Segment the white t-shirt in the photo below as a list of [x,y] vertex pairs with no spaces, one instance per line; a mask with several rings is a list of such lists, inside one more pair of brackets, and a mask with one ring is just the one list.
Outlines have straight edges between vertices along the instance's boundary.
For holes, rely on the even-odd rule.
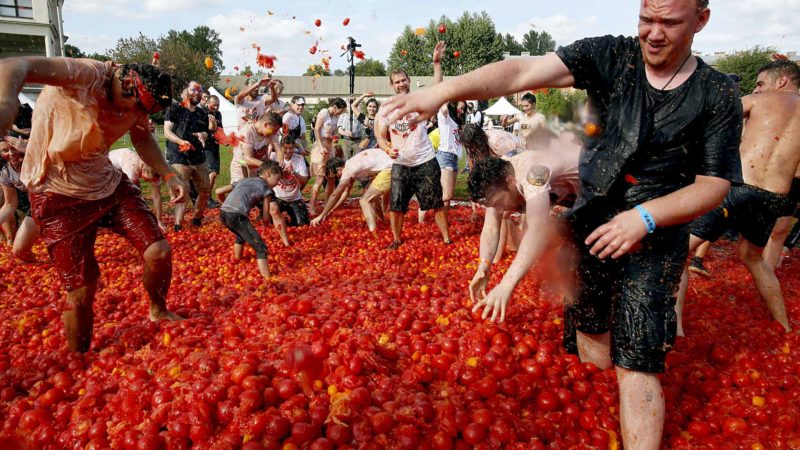
[[519,114],[515,116],[518,120],[519,127],[518,131],[518,135],[521,139],[524,142],[533,137],[539,132],[547,129],[547,120],[543,114],[537,112],[530,116],[526,114]]
[[306,124],[302,116],[298,115],[291,111],[284,113],[282,120],[283,124],[284,134],[291,130],[296,128],[299,126],[301,134],[300,133],[301,139],[306,133]]
[[293,172],[303,177],[309,177],[308,169],[302,156],[296,153],[292,155],[291,163],[284,166],[284,175],[273,189],[275,193],[276,198],[286,201],[293,201],[302,200],[302,196],[301,185],[291,173]]
[[[317,121],[321,118],[323,121],[321,136],[323,138],[332,138],[335,133],[337,128],[339,115],[331,116],[328,108],[324,108],[320,110],[317,116]],[[315,126],[316,128],[316,121]]]
[[362,151],[351,158],[346,162],[342,174],[341,179],[356,179],[374,176],[379,172],[385,170],[390,170],[394,162],[381,148],[373,148]]
[[242,98],[235,106],[238,121],[236,125],[240,128],[244,125],[256,121],[266,113],[267,109],[264,98],[259,97],[252,100],[247,100],[246,98]]
[[130,148],[121,148],[109,152],[109,159],[114,167],[120,170],[127,176],[129,180],[135,184],[139,184],[140,179],[150,182],[154,185],[159,186],[161,182],[160,177],[151,180],[143,178],[143,170],[147,165],[135,150]]
[[579,159],[581,148],[577,140],[572,144],[554,138],[551,145],[536,150],[515,152],[503,157],[511,163],[514,169],[517,189],[527,201],[542,195],[549,197],[551,193],[555,194],[559,200],[571,195],[577,195],[580,187],[578,169]]
[[526,145],[517,137],[510,133],[503,130],[497,130],[491,129],[485,131],[487,138],[489,147],[496,156],[500,157],[514,150],[524,150]]
[[439,134],[439,142],[438,151],[456,154],[461,159],[463,148],[460,140],[460,136],[457,123],[449,115],[445,116],[440,110],[437,115]]
[[408,122],[412,116],[410,114],[390,125],[385,115],[379,112],[379,120],[386,124],[390,133],[392,147],[398,149],[399,153],[397,158],[393,161],[397,164],[408,167],[414,167],[423,164],[435,158],[436,154],[427,132],[427,120],[413,125]]

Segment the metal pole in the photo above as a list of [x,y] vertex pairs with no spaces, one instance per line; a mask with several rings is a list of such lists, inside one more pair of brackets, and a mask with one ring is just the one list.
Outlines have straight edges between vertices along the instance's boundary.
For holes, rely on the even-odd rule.
[[64,57],[65,55],[64,41],[63,24],[62,13],[61,9],[63,4],[63,0],[56,0],[56,6],[58,25],[57,30],[58,28],[59,36],[60,48],[61,56]]

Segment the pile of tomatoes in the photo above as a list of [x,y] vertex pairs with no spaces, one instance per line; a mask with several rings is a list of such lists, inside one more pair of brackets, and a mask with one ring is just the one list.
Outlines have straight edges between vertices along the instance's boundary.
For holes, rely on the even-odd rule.
[[[470,222],[468,209],[451,210],[451,230],[455,245],[443,245],[434,224],[406,221],[405,244],[397,251],[384,250],[392,238],[385,224],[376,240],[367,231],[357,207],[346,207],[317,228],[290,229],[291,247],[283,247],[272,227],[257,225],[269,248],[273,280],[261,279],[251,249],[242,262],[232,260],[232,239],[211,210],[202,227],[169,234],[174,264],[168,306],[187,320],[170,323],[150,323],[139,255],[126,241],[112,234],[100,234],[95,250],[104,276],[94,307],[95,325],[91,351],[85,355],[66,352],[60,315],[64,291],[41,246],[35,248],[40,263],[21,265],[3,248],[0,258],[0,448],[139,449],[463,449],[620,448],[618,391],[614,372],[583,363],[563,350],[561,302],[546,263],[529,274],[517,289],[505,323],[493,325],[470,313],[467,288],[475,269],[481,223]],[[705,261],[715,274],[711,279],[692,278],[685,322],[686,336],[677,341],[662,379],[667,406],[664,445],[669,448],[800,449],[800,335],[783,333],[759,299],[748,273],[735,259],[731,244],[720,244]],[[800,318],[798,263],[790,258],[779,271],[791,319]],[[510,262],[510,256],[494,267],[491,285],[497,283]]]

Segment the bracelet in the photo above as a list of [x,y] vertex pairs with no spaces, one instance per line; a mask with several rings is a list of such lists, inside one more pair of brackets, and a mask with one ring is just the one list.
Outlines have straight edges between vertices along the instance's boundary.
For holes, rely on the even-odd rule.
[[645,208],[640,205],[636,205],[635,208],[639,213],[642,220],[646,226],[648,234],[652,234],[656,228],[656,223],[653,217]]
[[164,181],[165,182],[166,182],[171,178],[176,176],[177,175],[173,172],[168,172],[167,174],[162,177]]

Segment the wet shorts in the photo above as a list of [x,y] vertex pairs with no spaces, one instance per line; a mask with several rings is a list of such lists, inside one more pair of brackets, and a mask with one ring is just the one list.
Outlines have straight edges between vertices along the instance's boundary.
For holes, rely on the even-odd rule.
[[790,191],[788,195],[789,199],[796,203],[800,203],[800,178],[794,178],[791,185]]
[[152,212],[141,198],[141,191],[127,179],[122,179],[113,194],[103,199],[95,200],[85,200],[54,193],[30,193],[32,215],[39,228],[52,262],[61,276],[67,289],[71,291],[96,282],[100,274],[98,264],[94,254],[94,246],[99,226],[106,228],[126,238],[141,254],[154,243],[165,239]]
[[712,211],[694,220],[691,225],[691,234],[705,240],[713,242],[720,238],[727,228],[732,228],[738,232],[751,243],[759,247],[764,247],[767,243],[778,218],[793,215],[797,203],[790,200],[787,195],[778,194],[748,185],[736,185],[731,187],[722,204]]
[[458,155],[450,152],[440,151],[437,154],[436,158],[441,170],[449,170],[457,173],[458,169]]
[[28,192],[16,188],[17,198],[17,211],[21,212],[24,217],[27,217],[31,215],[31,207]]
[[578,260],[575,274],[576,298],[573,305],[565,307],[564,344],[570,352],[577,354],[576,330],[586,334],[602,334],[610,331],[612,360],[615,365],[629,370],[652,373],[664,372],[665,358],[675,339],[677,323],[674,309],[678,287],[688,250],[688,226],[660,228],[643,239],[639,250],[616,260],[607,259],[602,261],[588,253],[589,248],[582,244],[585,238],[595,227],[575,228],[573,249]]
[[210,181],[208,175],[209,171],[205,163],[196,165],[192,165],[172,164],[172,168],[181,180],[188,185],[190,181],[192,182],[199,193],[210,193]]
[[441,170],[436,159],[432,159],[418,166],[410,167],[394,164],[392,168],[391,179],[391,211],[406,213],[412,196],[416,195],[422,210],[442,209],[444,205],[442,199]]
[[220,215],[221,223],[235,235],[235,244],[242,245],[246,242],[256,251],[257,259],[267,259],[267,248],[261,237],[250,221],[248,216],[237,212],[221,210]]
[[387,169],[379,172],[374,178],[370,184],[369,187],[373,188],[378,191],[383,193],[388,192],[391,187],[391,177],[392,171]]
[[286,226],[293,227],[302,226],[311,224],[307,205],[303,200],[289,201],[278,199],[275,200],[281,213],[286,213],[289,217],[289,222]]
[[220,173],[220,157],[219,148],[210,150],[208,149],[205,150],[205,159],[209,174],[210,173]]

